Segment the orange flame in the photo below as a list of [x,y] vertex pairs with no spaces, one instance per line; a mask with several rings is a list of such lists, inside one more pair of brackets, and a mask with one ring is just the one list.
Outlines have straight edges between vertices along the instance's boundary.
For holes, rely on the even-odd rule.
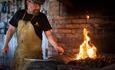
[[84,37],[84,41],[80,46],[80,50],[77,56],[77,60],[82,59],[90,58],[95,59],[97,57],[96,53],[97,49],[96,48],[90,41],[90,36],[89,38],[88,33],[89,33],[86,28],[84,28],[83,33]]

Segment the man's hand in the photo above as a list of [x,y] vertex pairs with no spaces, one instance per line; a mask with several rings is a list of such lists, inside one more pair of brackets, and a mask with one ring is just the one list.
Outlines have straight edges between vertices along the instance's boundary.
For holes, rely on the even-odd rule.
[[3,54],[6,55],[7,55],[7,54],[9,50],[9,46],[7,45],[3,47],[5,48],[2,49]]
[[63,55],[64,51],[65,50],[61,47],[59,46],[55,48],[57,49],[55,50],[60,54],[58,55]]

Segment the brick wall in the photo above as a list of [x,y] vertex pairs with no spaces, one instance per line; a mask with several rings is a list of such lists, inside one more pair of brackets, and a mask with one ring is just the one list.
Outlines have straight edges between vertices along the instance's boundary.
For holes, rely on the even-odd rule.
[[[73,15],[73,9],[72,12],[67,12],[68,7],[67,7],[62,3],[56,0],[49,0],[48,15],[49,20],[51,25],[52,25],[53,31],[53,32],[61,46],[63,46],[65,50],[65,53],[77,53],[78,51],[79,46],[83,41],[83,31],[82,31],[84,27],[88,27],[86,28],[90,31],[89,35],[91,38],[92,43],[96,46],[99,52],[111,52],[113,53],[115,48],[114,47],[115,35],[114,36],[115,32],[114,30],[115,28],[115,20],[112,18],[115,18],[115,16],[113,15],[109,15],[105,13],[107,12],[96,10],[98,11],[93,12],[89,12],[85,11],[79,12],[79,9],[77,13],[77,10],[75,14],[75,11]],[[90,16],[89,20],[86,20],[86,15],[89,15]]]

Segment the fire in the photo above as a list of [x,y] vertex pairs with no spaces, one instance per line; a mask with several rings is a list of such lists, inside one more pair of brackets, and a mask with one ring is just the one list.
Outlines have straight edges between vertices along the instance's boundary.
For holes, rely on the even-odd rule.
[[89,31],[88,32],[86,28],[84,28],[83,33],[84,37],[84,41],[80,46],[80,50],[77,56],[77,60],[82,59],[90,58],[95,59],[97,57],[96,52],[97,50],[95,46],[91,43],[90,38],[88,35]]

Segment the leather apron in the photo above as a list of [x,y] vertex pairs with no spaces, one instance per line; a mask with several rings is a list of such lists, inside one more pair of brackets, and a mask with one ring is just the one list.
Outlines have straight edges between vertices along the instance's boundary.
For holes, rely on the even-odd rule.
[[[40,38],[36,35],[34,28],[31,22],[32,20],[32,19],[29,21],[25,21],[22,19],[23,20],[19,20],[18,25],[17,31],[17,35],[18,45],[14,54],[13,65],[13,70],[26,70],[27,65],[26,67],[25,63],[26,65],[26,61],[24,60],[25,58],[30,59],[42,59],[42,53],[41,42],[42,42]],[[24,15],[25,17],[25,14]]]

